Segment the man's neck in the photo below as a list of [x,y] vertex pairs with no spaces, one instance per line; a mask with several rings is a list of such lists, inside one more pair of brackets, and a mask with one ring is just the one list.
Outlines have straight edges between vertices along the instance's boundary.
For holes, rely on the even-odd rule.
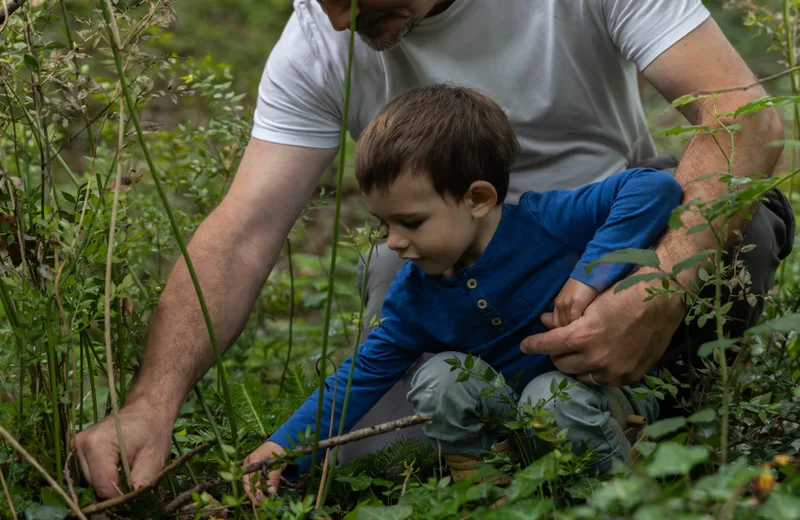
[[427,17],[435,16],[443,12],[453,4],[456,0],[442,0],[436,4],[426,16]]

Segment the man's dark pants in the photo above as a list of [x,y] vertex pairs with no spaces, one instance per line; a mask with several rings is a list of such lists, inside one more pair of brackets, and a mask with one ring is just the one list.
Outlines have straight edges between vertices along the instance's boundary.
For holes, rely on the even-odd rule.
[[[757,322],[764,308],[764,296],[772,288],[779,263],[791,252],[795,233],[795,214],[785,196],[777,189],[770,192],[743,233],[744,244],[755,244],[755,249],[739,255],[750,274],[752,282],[748,292],[759,296],[754,307],[744,299],[736,300],[728,315],[730,321],[727,327],[731,337],[739,337],[748,328]],[[710,323],[700,330],[695,323],[679,327],[662,359],[656,364],[667,369],[682,381],[689,365],[699,366],[696,350],[702,343],[715,339],[714,323]],[[405,262],[383,244],[375,250],[366,279],[367,284],[365,320],[368,324],[373,316],[379,316],[383,299],[396,273]],[[425,354],[415,364],[378,402],[354,427],[361,428],[397,419],[415,413],[406,397],[413,376],[417,369],[431,354]],[[340,452],[340,461],[348,460],[365,453],[373,452],[402,436],[408,436],[425,441],[421,426],[418,426],[344,445]],[[673,171],[678,161],[670,153],[638,166]],[[666,417],[682,412],[676,407],[664,402],[661,414]],[[362,278],[363,266],[360,267],[359,284]]]

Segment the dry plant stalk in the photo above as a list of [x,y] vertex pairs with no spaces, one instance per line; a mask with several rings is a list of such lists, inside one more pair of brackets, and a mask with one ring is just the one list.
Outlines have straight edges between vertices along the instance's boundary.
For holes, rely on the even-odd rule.
[[117,168],[107,251],[105,281],[104,306],[105,317],[104,321],[106,358],[106,368],[109,385],[109,392],[119,444],[121,461],[128,484],[133,486],[130,468],[128,462],[127,453],[119,419],[119,407],[117,398],[113,368],[113,358],[111,344],[111,287],[112,263],[116,223],[117,219],[122,172],[122,164],[124,137],[124,98],[120,97]]

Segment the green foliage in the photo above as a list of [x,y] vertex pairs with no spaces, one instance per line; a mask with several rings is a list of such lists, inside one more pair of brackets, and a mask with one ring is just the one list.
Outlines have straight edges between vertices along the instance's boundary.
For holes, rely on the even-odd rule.
[[[123,172],[111,280],[111,344],[114,383],[122,402],[137,373],[148,326],[171,266],[180,253],[134,127],[126,116],[121,155],[117,151],[119,95],[107,32],[95,3],[68,2],[67,19],[56,2],[33,3],[12,15],[0,41],[0,271],[0,421],[46,469],[63,482],[68,437],[110,414],[103,331],[105,272],[114,184],[118,164]],[[659,421],[646,427],[647,438],[634,446],[642,461],[599,477],[587,469],[594,454],[577,454],[545,404],[569,398],[567,379],[552,384],[550,401],[524,404],[514,417],[486,417],[486,424],[518,443],[512,455],[490,451],[485,458],[492,468],[466,481],[453,482],[434,447],[404,437],[376,452],[329,469],[330,489],[321,511],[314,508],[319,482],[305,477],[282,484],[279,494],[257,508],[258,518],[552,518],[800,518],[798,465],[800,408],[798,320],[800,264],[796,253],[785,262],[774,294],[767,295],[764,321],[737,338],[721,335],[699,347],[700,363],[686,382],[665,371],[647,375],[634,392],[637,397],[675,398],[686,407],[685,416]],[[352,161],[347,152],[341,156],[342,235],[334,277],[329,279],[331,182],[325,181],[292,232],[292,269],[284,256],[264,287],[244,332],[222,360],[232,383],[229,411],[219,373],[211,371],[184,402],[173,432],[173,459],[206,441],[214,445],[163,480],[156,489],[115,512],[119,517],[159,517],[174,494],[222,476],[223,486],[193,495],[197,516],[227,507],[227,513],[257,518],[236,484],[242,457],[263,442],[316,388],[316,362],[323,356],[322,339],[328,335],[333,362],[348,356],[359,334],[378,323],[365,324],[356,285],[357,263],[364,260],[377,235],[351,187]],[[113,4],[123,42],[125,72],[153,164],[161,172],[180,235],[188,238],[228,191],[249,136],[255,87],[265,58],[291,12],[290,0],[200,2],[122,1]],[[728,292],[750,302],[749,277],[739,256],[723,257],[720,244],[665,269],[652,250],[621,250],[601,260],[648,267],[616,285],[616,292],[645,284],[649,298],[681,298],[687,306],[686,322],[717,329],[730,322]],[[704,221],[685,231],[689,235],[710,230],[709,222],[730,221],[775,186],[790,187],[798,166],[779,165],[780,178],[736,177],[729,170],[708,175],[728,187],[724,195],[708,203],[687,200],[672,216],[671,228],[683,231],[687,212],[697,212]],[[0,445],[0,465],[15,511],[32,519],[64,518],[67,507],[8,445]],[[761,73],[776,72],[774,54],[790,52],[780,42],[786,35],[778,2],[726,2],[746,11],[745,26],[725,25],[726,32],[753,30],[761,39],[739,40],[740,47],[773,53]],[[485,383],[480,396],[512,400],[505,379],[471,356],[450,361],[460,380],[475,378]],[[777,92],[715,118],[743,116],[774,108],[790,114],[800,102],[799,94],[776,87]],[[657,136],[684,138],[700,134],[727,143],[742,128],[736,123],[712,127],[671,124]],[[73,456],[68,467],[79,502],[85,506],[94,498]],[[498,471],[514,478],[505,488],[477,480]],[[676,107],[701,100],[713,109],[715,94],[679,97]],[[788,156],[796,152],[800,135],[781,142]],[[10,517],[10,505],[0,498],[0,517]],[[796,5],[792,4],[790,25],[798,30]],[[699,281],[686,282],[685,272],[696,269]],[[332,306],[327,328],[321,311]],[[286,363],[290,336],[295,349]]]

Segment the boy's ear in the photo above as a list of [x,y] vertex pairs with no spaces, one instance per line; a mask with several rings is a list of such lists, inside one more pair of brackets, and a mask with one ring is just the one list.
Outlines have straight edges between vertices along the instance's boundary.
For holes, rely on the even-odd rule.
[[473,218],[482,218],[489,214],[497,205],[498,197],[497,192],[493,185],[486,181],[475,181],[470,185],[465,198],[470,207]]

